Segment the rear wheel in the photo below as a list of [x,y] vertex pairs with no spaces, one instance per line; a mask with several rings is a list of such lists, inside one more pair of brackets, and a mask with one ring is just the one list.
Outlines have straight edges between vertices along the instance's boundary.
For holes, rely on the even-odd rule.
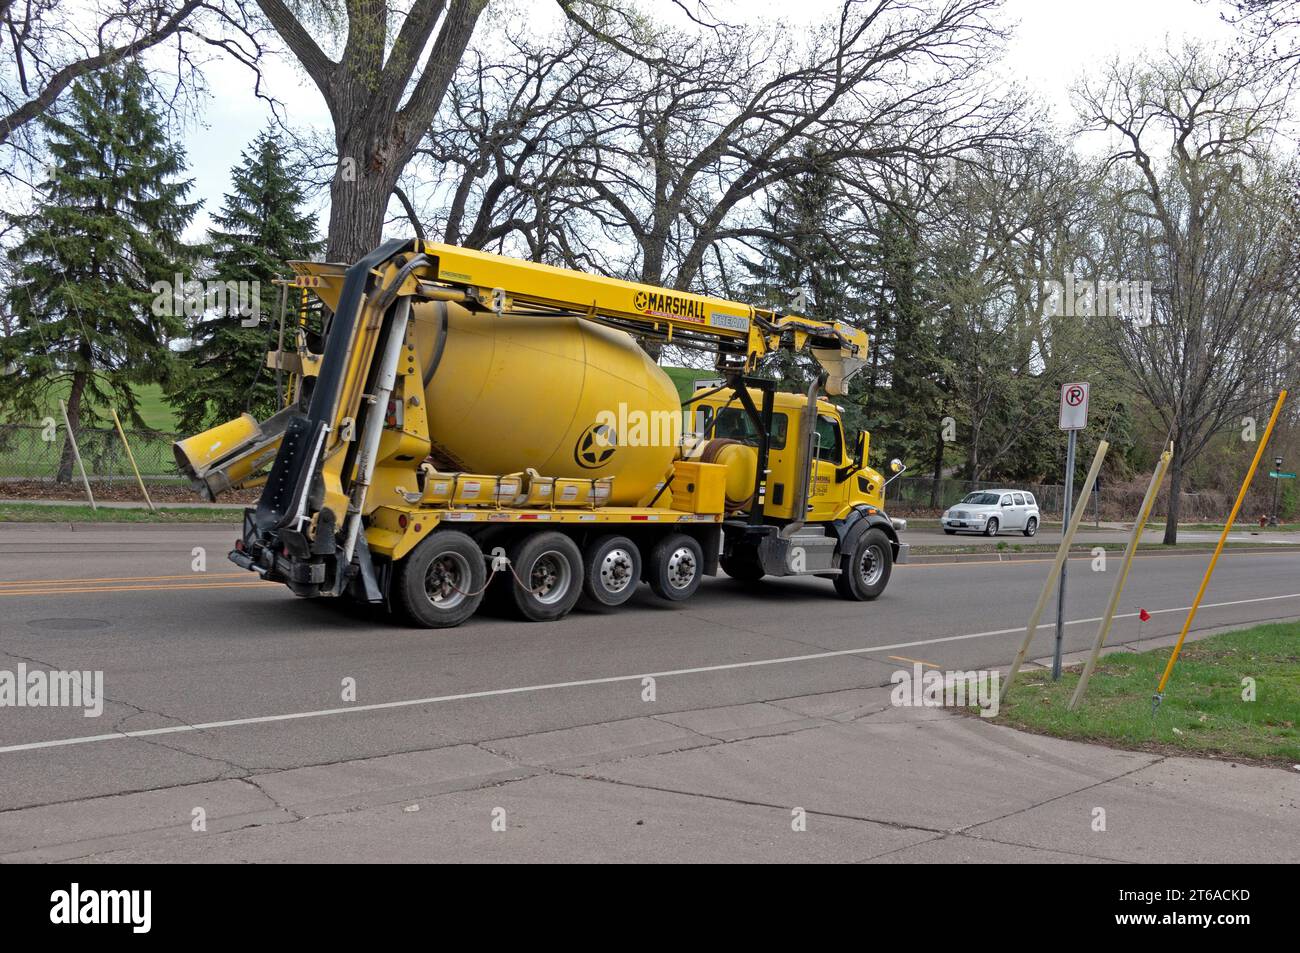
[[510,580],[510,602],[520,616],[529,621],[552,621],[567,615],[583,591],[583,559],[577,546],[569,537],[557,532],[540,532],[524,537],[510,549],[510,559],[516,578]]
[[440,628],[457,626],[473,614],[480,604],[486,575],[481,550],[471,538],[459,531],[439,530],[429,535],[397,564],[393,585],[392,600],[395,610],[404,620],[421,627]]
[[1030,517],[1027,522],[1023,532],[1023,535],[1027,537],[1033,537],[1036,533],[1038,526],[1038,520],[1034,517]]
[[840,562],[841,573],[834,578],[834,586],[841,597],[857,601],[868,601],[877,598],[887,586],[892,570],[892,544],[885,532],[878,528],[871,528],[860,534],[849,552],[842,556]]
[[701,582],[703,567],[703,551],[698,541],[684,534],[673,534],[660,541],[652,551],[647,568],[647,577],[653,591],[661,598],[673,601],[682,601],[694,594]]
[[633,542],[625,537],[616,535],[607,535],[596,539],[588,545],[584,557],[584,577],[582,589],[586,602],[595,606],[614,607],[623,604],[634,594],[641,578],[641,559],[639,551]]
[[985,533],[986,536],[991,537],[997,535],[999,528],[999,522],[997,518],[990,518],[986,526]]

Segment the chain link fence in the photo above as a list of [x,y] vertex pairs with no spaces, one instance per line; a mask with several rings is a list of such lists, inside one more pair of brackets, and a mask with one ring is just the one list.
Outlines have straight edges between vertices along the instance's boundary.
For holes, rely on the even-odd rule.
[[[0,481],[55,481],[65,451],[66,428],[0,424]],[[76,432],[76,442],[91,481],[134,480],[134,475],[120,436],[114,428],[79,428]],[[127,430],[126,435],[142,477],[151,482],[172,482],[180,480],[172,453],[175,435],[154,431]],[[79,482],[81,473],[73,461],[71,479]]]

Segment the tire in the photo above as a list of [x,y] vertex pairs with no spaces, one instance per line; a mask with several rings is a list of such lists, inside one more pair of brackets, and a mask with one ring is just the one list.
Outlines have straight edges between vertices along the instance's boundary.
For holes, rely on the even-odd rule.
[[427,628],[447,628],[459,625],[475,612],[482,600],[486,575],[482,551],[472,538],[458,531],[438,529],[423,540],[397,564],[390,596],[395,614],[412,625]]
[[946,528],[942,531],[947,535],[955,535],[957,530]]
[[516,614],[525,620],[539,622],[558,620],[568,614],[583,592],[583,556],[571,538],[559,532],[543,531],[525,536],[509,549],[509,554],[515,578],[510,579],[509,602]]
[[1027,522],[1022,534],[1026,537],[1032,537],[1036,535],[1038,525],[1038,521],[1036,517],[1030,517]]
[[703,571],[703,551],[698,541],[684,534],[672,534],[660,541],[653,549],[646,569],[647,579],[656,595],[668,601],[683,601],[695,593],[701,582]]
[[999,528],[999,520],[996,518],[990,518],[985,528],[984,535],[992,537],[997,535]]
[[764,577],[765,573],[755,553],[750,549],[746,548],[721,557],[720,566],[728,576],[743,583],[756,583]]
[[582,586],[583,599],[586,604],[598,607],[615,607],[627,602],[635,592],[641,579],[642,567],[640,552],[634,543],[624,536],[606,534],[588,543],[583,560],[584,575]]
[[841,597],[855,601],[872,601],[885,590],[892,572],[893,549],[889,537],[880,528],[870,528],[858,536],[850,552],[842,556],[840,562],[841,573],[834,577],[834,586]]

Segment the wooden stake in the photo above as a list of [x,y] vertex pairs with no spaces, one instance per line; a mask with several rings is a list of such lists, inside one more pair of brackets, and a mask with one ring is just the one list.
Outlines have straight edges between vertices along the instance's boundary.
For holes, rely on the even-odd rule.
[[1068,706],[1068,710],[1074,710],[1084,694],[1113,620],[1142,533],[1172,457],[1172,446],[1163,452],[1154,471],[1125,551],[1120,571],[1113,587],[1110,600],[1098,628],[1093,647]]
[[1086,511],[1091,491],[1109,446],[1108,441],[1102,440],[1098,445],[1092,464],[1080,493],[1051,569],[1027,625],[1026,635],[1001,689],[1001,698],[1005,700],[1023,662],[1037,629],[1041,615],[1050,597],[1068,553],[1074,537]]
[[110,408],[114,419],[117,430],[126,450],[127,455],[140,488],[147,504],[151,512],[157,512],[151,500],[139,471],[124,430],[115,409]]
[[83,480],[84,487],[93,512],[97,512],[97,507],[90,486],[88,478],[69,419],[64,401],[60,399],[59,403],[67,432],[68,439],[70,443]]

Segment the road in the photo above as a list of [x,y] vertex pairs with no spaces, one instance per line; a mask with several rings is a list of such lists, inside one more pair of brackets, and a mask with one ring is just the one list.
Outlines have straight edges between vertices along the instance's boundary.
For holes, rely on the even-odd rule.
[[[814,798],[815,779],[843,787],[865,769],[845,738],[802,729],[836,727],[869,710],[879,712],[891,674],[918,661],[945,669],[988,669],[1010,661],[1045,573],[1046,562],[951,562],[898,567],[885,597],[868,605],[837,600],[828,581],[778,580],[750,592],[720,576],[684,605],[659,603],[646,589],[615,614],[580,613],[546,626],[480,617],[453,631],[399,629],[367,613],[293,595],[239,570],[224,559],[236,529],[222,525],[0,525],[0,666],[103,671],[106,707],[99,719],[68,708],[0,709],[0,859],[515,859],[621,859],[630,809],[662,836],[638,833],[638,859],[773,858],[759,820],[747,814],[779,772],[793,787],[770,802],[796,805]],[[803,740],[779,766],[744,759],[728,768],[738,789],[686,797],[643,778],[606,779],[598,795],[570,789],[593,774],[581,765],[676,754],[698,746],[762,738]],[[1300,556],[1279,552],[1225,555],[1196,623],[1199,629],[1300,617]],[[1209,557],[1160,554],[1138,558],[1111,641],[1121,643],[1176,634]],[[937,804],[924,822],[872,822],[871,844],[856,842],[855,811],[827,810],[819,832],[781,859],[858,859],[912,847],[961,825]],[[1114,576],[1072,559],[1065,650],[1086,649]],[[517,854],[463,833],[462,825],[488,832],[482,790],[505,802],[509,830],[528,829]],[[906,755],[884,797],[906,814],[935,780]],[[1098,748],[1072,768],[1112,780],[1162,760]],[[1064,741],[998,741],[1061,772],[1069,759],[1033,746]],[[1265,802],[1293,778],[1275,769],[1241,768],[1260,775]],[[1016,850],[1075,852],[1023,836],[1002,839],[1011,860]],[[210,816],[208,840],[186,839],[195,806]],[[401,835],[402,817],[421,811],[428,840]],[[916,714],[917,724],[972,721],[930,711]],[[946,739],[950,759],[977,742],[962,735],[962,745]],[[1050,652],[1050,630],[1042,629],[1034,655]],[[1018,794],[989,789],[989,806]],[[1293,833],[1297,808],[1293,797],[1284,812]],[[1144,626],[1134,617],[1141,606],[1154,615]],[[654,699],[647,701],[645,675],[654,675]],[[1088,785],[1061,777],[1062,792]],[[967,846],[930,859],[958,859]],[[573,830],[577,804],[588,819]]]

